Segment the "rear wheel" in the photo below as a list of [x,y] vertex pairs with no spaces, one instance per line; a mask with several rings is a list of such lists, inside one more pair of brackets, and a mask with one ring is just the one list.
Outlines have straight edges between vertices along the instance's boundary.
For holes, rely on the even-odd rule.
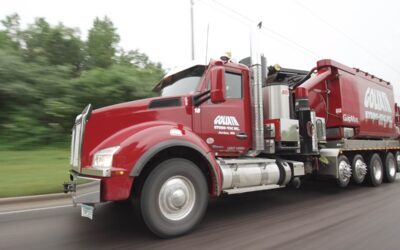
[[165,161],[159,164],[149,175],[144,184],[141,195],[140,202],[141,213],[146,224],[151,231],[160,237],[167,238],[181,235],[188,232],[195,227],[202,218],[206,210],[208,199],[208,191],[206,179],[200,169],[193,163],[185,159],[177,158],[173,158]]
[[367,171],[367,166],[362,155],[358,154],[354,156],[352,162],[352,178],[355,183],[360,184],[365,180],[365,178]]
[[377,153],[374,153],[369,160],[368,169],[368,177],[369,183],[373,186],[378,186],[382,183],[383,177],[383,166],[382,161],[380,157]]
[[389,153],[386,154],[385,161],[385,170],[384,181],[390,183],[394,182],[396,178],[397,167],[396,160],[393,154],[389,152]]
[[397,172],[400,172],[400,153],[398,150],[395,155],[397,166]]
[[349,183],[351,178],[352,173],[351,168],[349,161],[347,157],[343,155],[340,155],[338,159],[338,175],[337,182],[338,186],[343,188],[348,186]]

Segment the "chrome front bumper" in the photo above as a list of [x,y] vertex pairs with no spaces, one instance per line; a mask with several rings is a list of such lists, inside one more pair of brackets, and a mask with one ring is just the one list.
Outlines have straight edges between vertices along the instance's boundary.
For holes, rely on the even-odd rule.
[[74,204],[93,204],[101,202],[101,179],[86,177],[81,176],[71,171],[72,181],[64,184],[64,192],[66,193],[70,192],[72,196]]

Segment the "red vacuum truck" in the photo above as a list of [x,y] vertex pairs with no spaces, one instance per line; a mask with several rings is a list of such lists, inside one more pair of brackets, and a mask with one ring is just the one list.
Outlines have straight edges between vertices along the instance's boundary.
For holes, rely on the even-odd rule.
[[64,184],[64,192],[72,192],[73,202],[80,205],[82,216],[92,218],[95,205],[102,202],[130,200],[139,206],[144,221],[150,230],[160,237],[167,238],[187,233],[199,223],[205,213],[209,197],[280,188],[290,185],[300,186],[302,177],[309,175],[335,180],[340,187],[345,188],[350,181],[377,186],[384,181],[393,183],[400,166],[399,119],[399,109],[394,102],[393,88],[390,83],[358,69],[350,68],[332,60],[320,60],[310,72],[282,68],[278,66],[266,67],[265,58],[256,53],[236,64],[227,58],[210,61],[209,65],[194,64],[168,73],[155,87],[159,97],[123,103],[94,110],[89,104],[76,119],[72,135],[70,181]]

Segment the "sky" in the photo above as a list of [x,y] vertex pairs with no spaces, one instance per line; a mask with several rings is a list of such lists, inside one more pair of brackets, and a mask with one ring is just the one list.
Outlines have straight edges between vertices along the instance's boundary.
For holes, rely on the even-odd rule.
[[[226,52],[231,52],[234,59],[239,60],[250,55],[250,29],[262,20],[263,26],[260,36],[260,48],[267,58],[268,64],[279,64],[283,67],[308,70],[315,66],[318,60],[327,58],[333,59],[351,67],[357,67],[389,82],[394,86],[396,100],[400,103],[400,2],[395,0],[338,0],[334,1],[320,0],[281,0],[277,1],[267,0],[193,0],[194,22],[195,60],[204,63],[211,58],[218,58]],[[191,0],[148,0],[144,1],[132,0],[86,0],[34,0],[3,0],[0,9],[0,20],[11,13],[19,13],[23,26],[33,22],[36,17],[44,17],[52,24],[63,23],[67,26],[78,28],[85,40],[95,17],[109,16],[121,35],[120,46],[126,50],[137,49],[147,54],[153,62],[161,62],[166,69],[185,64],[191,60],[191,31],[190,18]]]

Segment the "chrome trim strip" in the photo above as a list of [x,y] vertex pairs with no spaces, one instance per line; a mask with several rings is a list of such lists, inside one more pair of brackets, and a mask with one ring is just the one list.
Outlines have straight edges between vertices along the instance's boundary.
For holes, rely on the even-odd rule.
[[355,150],[370,149],[374,149],[378,148],[390,150],[392,146],[393,147],[400,147],[400,142],[397,140],[390,140],[392,139],[384,140],[369,140],[365,139],[361,140],[343,139],[341,140],[329,141],[327,144],[327,148],[339,148],[345,150]]
[[87,167],[89,168],[82,168],[81,171],[82,174],[94,176],[103,177],[110,177],[111,175],[111,170],[109,169],[100,169],[92,167]]

